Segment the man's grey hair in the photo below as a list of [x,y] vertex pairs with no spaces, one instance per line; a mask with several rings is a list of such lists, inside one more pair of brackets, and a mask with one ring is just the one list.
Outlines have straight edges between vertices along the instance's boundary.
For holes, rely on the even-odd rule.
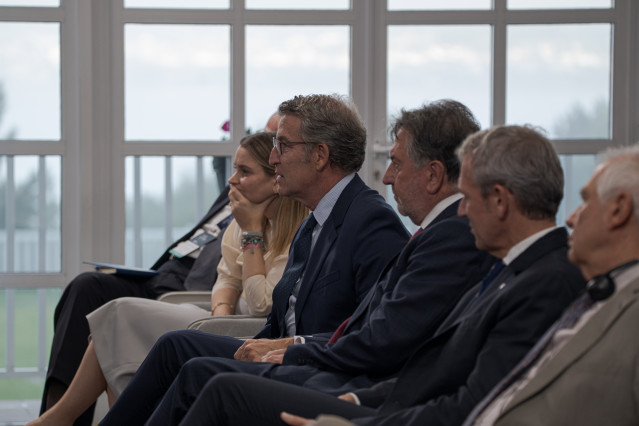
[[629,191],[632,198],[635,218],[639,222],[639,143],[630,146],[615,148],[611,148],[603,152],[599,159],[601,163],[610,163],[611,165],[603,170],[596,183],[597,194],[602,202],[606,202],[624,190]]
[[539,130],[529,126],[497,126],[478,135],[470,135],[458,150],[460,162],[468,155],[473,165],[473,179],[484,197],[488,195],[495,184],[502,185],[512,192],[522,214],[533,220],[554,219],[563,196],[564,177],[558,156],[550,141]]
[[412,110],[401,110],[400,114],[394,121],[391,131],[391,136],[394,140],[401,129],[409,134],[409,142],[407,146],[407,156],[420,168],[431,161],[439,161],[444,165],[449,183],[456,184],[459,176],[460,168],[458,159],[455,154],[456,150],[467,136],[479,130],[480,125],[469,109],[457,100],[443,99],[426,104],[419,108]]
[[[301,136],[305,142],[326,144],[329,149],[329,160],[331,165],[346,173],[357,172],[361,167],[365,158],[366,136],[366,129],[354,103],[348,97],[336,94],[328,95],[318,95],[314,94],[305,96],[300,95],[281,103],[278,110],[280,117],[287,114],[299,117],[301,121]],[[306,148],[309,155],[313,148],[313,144],[308,144]]]

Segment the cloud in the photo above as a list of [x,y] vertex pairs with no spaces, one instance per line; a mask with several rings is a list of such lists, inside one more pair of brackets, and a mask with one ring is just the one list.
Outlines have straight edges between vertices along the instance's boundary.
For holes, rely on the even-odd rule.
[[230,63],[230,30],[228,26],[205,27],[172,25],[132,25],[126,27],[125,51],[126,61],[150,68],[228,68]]

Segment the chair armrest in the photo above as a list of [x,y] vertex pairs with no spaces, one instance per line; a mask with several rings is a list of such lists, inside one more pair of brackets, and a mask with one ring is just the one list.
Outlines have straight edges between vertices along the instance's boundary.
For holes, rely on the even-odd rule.
[[251,338],[259,332],[264,326],[266,322],[266,317],[256,317],[248,315],[231,315],[225,316],[210,317],[197,320],[191,323],[187,328],[197,330],[213,334],[228,336],[239,338]]
[[158,301],[176,304],[187,303],[193,304],[203,309],[210,311],[211,307],[211,291],[175,291],[166,293],[158,297]]

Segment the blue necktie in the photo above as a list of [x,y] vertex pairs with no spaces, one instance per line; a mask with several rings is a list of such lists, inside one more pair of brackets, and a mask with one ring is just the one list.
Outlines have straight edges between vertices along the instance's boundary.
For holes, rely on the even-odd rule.
[[291,264],[284,272],[280,280],[273,291],[273,306],[278,309],[279,319],[280,325],[284,324],[286,311],[288,306],[288,299],[293,290],[295,284],[299,279],[305,269],[306,264],[310,254],[312,242],[312,232],[317,223],[312,213],[304,224],[302,230],[293,244],[293,259]]
[[502,270],[505,266],[504,262],[500,260],[495,263],[489,272],[484,278],[481,283],[477,297],[479,297],[485,290],[494,280],[497,276]]

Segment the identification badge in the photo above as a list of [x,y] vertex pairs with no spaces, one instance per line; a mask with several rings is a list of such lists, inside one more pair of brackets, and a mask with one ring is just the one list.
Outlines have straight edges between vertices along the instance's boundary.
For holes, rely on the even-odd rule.
[[178,258],[181,258],[190,254],[197,250],[201,247],[217,239],[218,235],[205,231],[191,238],[190,240],[181,242],[175,247],[169,251],[173,255]]

